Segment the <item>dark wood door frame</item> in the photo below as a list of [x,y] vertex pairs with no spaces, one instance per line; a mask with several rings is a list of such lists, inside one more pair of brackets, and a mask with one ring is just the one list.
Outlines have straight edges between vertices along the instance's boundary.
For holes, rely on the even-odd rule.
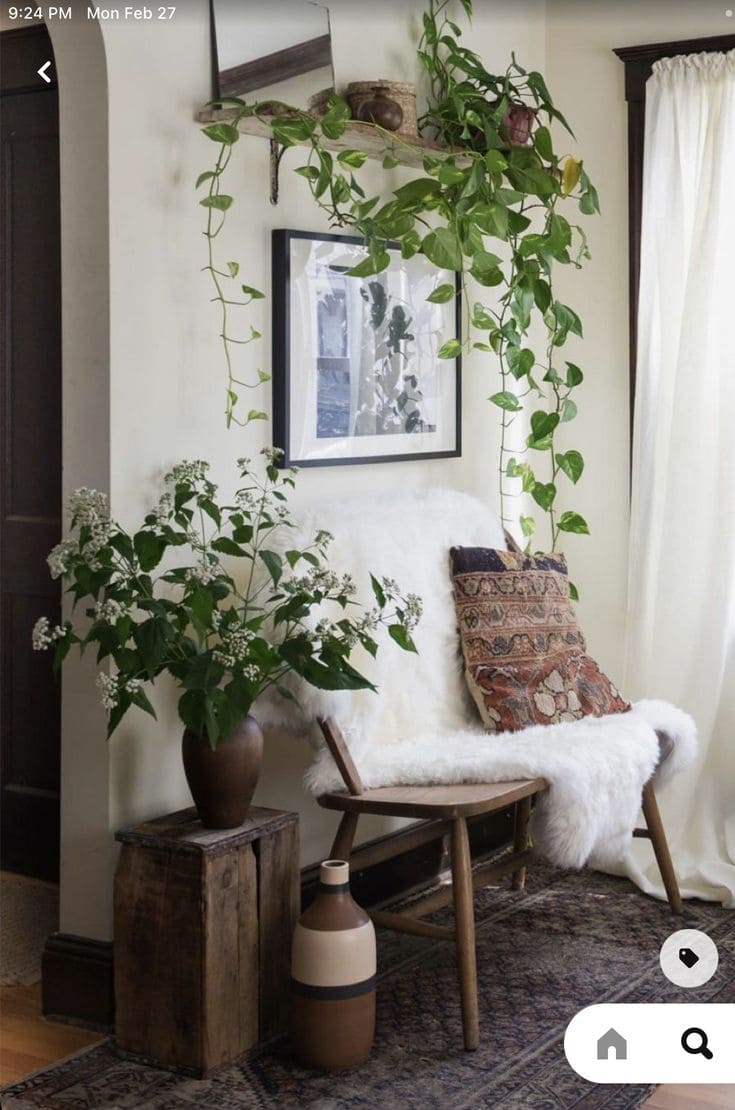
[[[44,557],[60,537],[61,479],[61,313],[59,139],[58,103],[53,50],[46,26],[41,23],[0,34],[0,224],[4,241],[0,266],[0,439],[2,443],[2,478],[0,485],[0,861],[1,867],[46,879],[57,879],[59,868],[60,733],[60,695],[48,654],[32,652],[30,636],[34,622],[44,613],[55,625],[60,619],[60,583],[51,581]],[[38,75],[39,66],[52,62],[49,83]]]
[[629,363],[631,440],[632,436],[636,375],[638,298],[639,290],[644,140],[645,125],[646,83],[651,74],[654,62],[667,57],[707,52],[727,51],[735,49],[735,34],[618,48],[612,51],[625,64],[625,96],[628,106],[628,184],[629,206]]

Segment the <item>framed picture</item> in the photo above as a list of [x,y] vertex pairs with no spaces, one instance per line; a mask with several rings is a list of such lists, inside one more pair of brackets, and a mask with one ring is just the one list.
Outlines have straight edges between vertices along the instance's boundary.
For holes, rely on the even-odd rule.
[[[284,450],[286,465],[320,466],[460,456],[460,363],[436,357],[442,344],[460,334],[459,277],[454,271],[438,269],[421,254],[404,261],[397,246],[389,243],[391,263],[385,272],[365,278],[349,277],[347,271],[366,256],[363,240],[339,235],[276,229],[273,233],[273,410],[274,444]],[[426,299],[440,284],[453,284],[458,295],[439,305]]]

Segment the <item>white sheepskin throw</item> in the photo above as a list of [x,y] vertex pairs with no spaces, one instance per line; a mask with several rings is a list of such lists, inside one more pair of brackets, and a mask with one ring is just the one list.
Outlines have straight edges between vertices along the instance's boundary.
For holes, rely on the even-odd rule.
[[[588,861],[604,864],[619,859],[627,849],[639,810],[642,788],[655,772],[659,783],[693,760],[696,750],[696,728],[690,716],[661,701],[639,701],[630,712],[497,734],[485,733],[465,683],[449,572],[449,549],[455,545],[505,548],[503,531],[495,515],[470,495],[448,490],[431,491],[323,504],[299,514],[297,534],[290,530],[283,543],[297,548],[322,527],[335,535],[329,556],[334,571],[351,573],[359,585],[359,599],[370,605],[369,572],[395,578],[404,591],[421,594],[425,613],[414,635],[419,654],[405,653],[383,635],[375,661],[364,651],[352,657],[356,667],[376,684],[378,692],[324,692],[295,681],[300,710],[285,700],[260,701],[253,710],[264,725],[285,726],[307,732],[316,745],[315,761],[307,774],[307,786],[316,794],[344,789],[344,783],[314,723],[318,717],[334,716],[343,731],[365,787],[490,782],[543,777],[550,783],[534,810],[532,832],[536,846],[557,866],[580,867]],[[660,748],[657,730],[668,736]]]

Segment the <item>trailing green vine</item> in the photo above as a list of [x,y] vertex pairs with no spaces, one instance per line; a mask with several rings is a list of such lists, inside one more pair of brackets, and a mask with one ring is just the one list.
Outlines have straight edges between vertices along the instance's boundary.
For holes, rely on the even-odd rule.
[[[306,145],[308,156],[296,169],[332,225],[353,230],[365,239],[365,257],[349,274],[365,279],[389,266],[388,243],[397,243],[404,259],[420,253],[439,268],[459,271],[467,313],[464,336],[447,337],[438,357],[452,360],[464,349],[493,354],[500,371],[500,388],[488,398],[502,412],[498,478],[501,518],[509,524],[508,498],[526,492],[547,516],[552,550],[563,533],[588,533],[587,523],[577,511],[560,507],[562,478],[575,486],[584,470],[584,459],[577,449],[557,450],[557,431],[577,415],[574,391],[584,379],[581,368],[560,356],[569,335],[583,336],[578,314],[554,295],[553,281],[556,264],[579,267],[589,255],[584,230],[557,209],[573,201],[584,216],[599,211],[596,192],[581,162],[554,149],[550,126],[555,121],[572,134],[539,72],[523,70],[514,57],[503,76],[488,74],[477,54],[461,45],[461,28],[448,16],[453,0],[429,0],[417,53],[428,76],[432,96],[421,126],[446,149],[426,149],[422,173],[388,195],[368,194],[358,175],[368,157],[362,150],[329,151],[328,144],[343,137],[351,116],[348,103],[334,95],[323,118],[281,105],[279,114],[236,98],[225,103],[231,108],[227,121],[210,125],[203,131],[220,146],[215,167],[199,178],[198,185],[208,182],[208,194],[201,202],[207,209],[208,267],[220,306],[228,379],[227,414],[230,423],[242,381],[233,372],[231,343],[249,342],[259,334],[253,328],[248,340],[229,338],[227,308],[233,304],[246,306],[262,293],[240,285],[245,300],[228,297],[225,282],[238,282],[239,266],[231,261],[223,272],[214,262],[214,240],[220,233],[233,198],[220,190],[242,118],[253,114],[268,122],[274,139],[284,147]],[[396,166],[404,139],[375,125],[364,125],[383,138],[383,168]],[[509,444],[510,429],[531,404],[524,446],[514,452]],[[539,355],[528,337],[535,320],[543,323],[547,338]],[[456,295],[453,283],[441,283],[433,291],[428,300],[445,303]],[[530,143],[511,145],[525,114],[532,126]],[[535,517],[520,515],[520,525],[529,542],[536,528]],[[489,293],[477,301],[471,296],[470,279]],[[472,13],[471,0],[459,0],[468,18]],[[264,415],[252,409],[244,423]],[[253,387],[268,377],[259,371]]]

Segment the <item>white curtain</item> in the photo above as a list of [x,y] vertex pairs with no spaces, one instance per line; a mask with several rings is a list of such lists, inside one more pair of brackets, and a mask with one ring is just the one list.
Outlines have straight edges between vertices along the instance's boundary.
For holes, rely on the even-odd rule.
[[[660,792],[659,801],[683,894],[735,905],[735,51],[672,58],[656,63],[647,86],[636,397],[634,430],[626,689],[630,696],[664,697],[690,712],[698,724],[701,750],[696,764]],[[625,863],[625,871],[643,890],[664,897],[649,843],[636,841]]]

